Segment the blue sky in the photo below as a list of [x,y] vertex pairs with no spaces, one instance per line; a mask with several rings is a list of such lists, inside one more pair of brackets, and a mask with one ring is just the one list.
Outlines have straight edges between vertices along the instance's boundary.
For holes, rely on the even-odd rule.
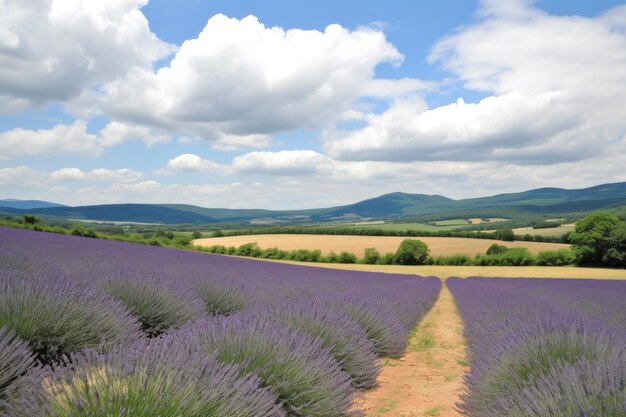
[[626,6],[618,1],[543,1],[505,0],[417,2],[397,1],[349,1],[335,2],[168,0],[65,1],[57,0],[26,1],[6,0],[0,24],[0,198],[37,198],[75,205],[120,202],[186,203],[218,207],[303,208],[347,203],[393,191],[435,194],[463,198],[549,186],[573,188],[625,180],[626,130]]

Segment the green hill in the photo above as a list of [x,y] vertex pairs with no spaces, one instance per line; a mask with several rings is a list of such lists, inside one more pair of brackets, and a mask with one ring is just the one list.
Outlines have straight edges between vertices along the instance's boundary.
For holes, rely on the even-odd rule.
[[378,219],[397,219],[421,216],[442,217],[505,217],[512,218],[527,216],[583,214],[595,210],[617,210],[626,205],[626,182],[573,190],[554,188],[543,188],[517,193],[510,193],[478,198],[455,200],[439,195],[410,194],[396,192],[344,206],[317,209],[280,211],[274,210],[209,208],[180,204],[119,204],[69,207],[65,206],[31,207],[0,207],[0,211],[15,213],[25,213],[69,219],[140,222],[170,224],[195,224],[260,222],[281,224],[299,222],[324,222],[341,220]]
[[0,200],[0,208],[31,209],[35,209],[53,207],[65,207],[63,205],[46,201],[38,200],[26,200],[8,199]]

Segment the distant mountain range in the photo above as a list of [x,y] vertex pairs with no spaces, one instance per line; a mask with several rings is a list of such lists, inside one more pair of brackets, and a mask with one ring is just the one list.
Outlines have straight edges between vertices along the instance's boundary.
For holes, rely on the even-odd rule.
[[26,200],[8,199],[0,200],[0,207],[4,208],[25,209],[27,210],[32,209],[38,209],[54,207],[67,207],[60,204],[44,201],[38,200]]
[[452,218],[457,215],[461,217],[509,217],[576,214],[583,214],[589,211],[615,209],[626,205],[626,181],[573,190],[557,188],[543,188],[517,193],[502,194],[486,197],[457,200],[437,195],[411,194],[397,192],[343,206],[317,209],[299,210],[227,209],[217,208],[205,208],[191,205],[175,204],[112,204],[71,207],[38,200],[0,200],[0,211],[11,213],[30,214],[68,219],[91,220],[109,222],[133,222],[175,224],[245,223],[260,224],[276,224],[302,222],[354,221],[365,219],[388,219],[429,217]]

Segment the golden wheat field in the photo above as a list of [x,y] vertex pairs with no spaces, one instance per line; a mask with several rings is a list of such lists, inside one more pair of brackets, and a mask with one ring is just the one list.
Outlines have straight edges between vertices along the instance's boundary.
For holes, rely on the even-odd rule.
[[[315,235],[267,234],[265,235],[252,235],[197,239],[193,243],[200,246],[211,246],[215,245],[234,246],[255,242],[263,249],[275,247],[285,250],[308,249],[312,250],[319,249],[323,254],[327,254],[331,251],[338,253],[344,251],[353,253],[359,257],[363,256],[364,248],[374,247],[382,253],[395,252],[399,245],[407,237],[383,236]],[[517,242],[504,242],[495,240],[445,237],[420,237],[415,239],[421,240],[427,244],[433,256],[460,254],[465,254],[473,256],[479,253],[484,253],[494,242],[509,247],[525,247],[535,254],[543,250],[550,250],[570,247],[569,245],[553,243],[515,241]]]
[[317,263],[275,260],[263,260],[270,262],[278,262],[317,267],[372,272],[377,272],[399,274],[413,274],[423,276],[437,276],[444,280],[450,277],[460,277],[464,278],[473,276],[488,277],[521,278],[549,278],[562,279],[566,278],[577,279],[611,279],[626,280],[626,270],[622,269],[594,268],[568,266],[563,267],[527,266],[456,266],[420,265],[415,266],[395,265],[338,264]]

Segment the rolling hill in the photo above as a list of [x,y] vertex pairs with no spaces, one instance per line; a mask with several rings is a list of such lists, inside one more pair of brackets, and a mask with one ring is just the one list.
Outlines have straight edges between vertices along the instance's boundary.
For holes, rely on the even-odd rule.
[[25,200],[9,199],[0,200],[0,208],[30,209],[36,209],[54,207],[66,207],[66,206],[59,204],[46,201],[36,200]]
[[26,213],[59,218],[107,221],[121,221],[172,224],[193,224],[262,222],[266,223],[321,222],[374,218],[387,219],[421,216],[448,216],[461,215],[465,217],[543,215],[581,214],[596,210],[615,209],[626,205],[626,181],[573,190],[557,188],[543,188],[517,193],[510,193],[478,198],[455,200],[439,195],[412,194],[396,192],[344,206],[305,210],[277,210],[209,208],[180,204],[117,204],[70,207],[44,202],[30,201],[0,200],[0,211],[17,214]]

